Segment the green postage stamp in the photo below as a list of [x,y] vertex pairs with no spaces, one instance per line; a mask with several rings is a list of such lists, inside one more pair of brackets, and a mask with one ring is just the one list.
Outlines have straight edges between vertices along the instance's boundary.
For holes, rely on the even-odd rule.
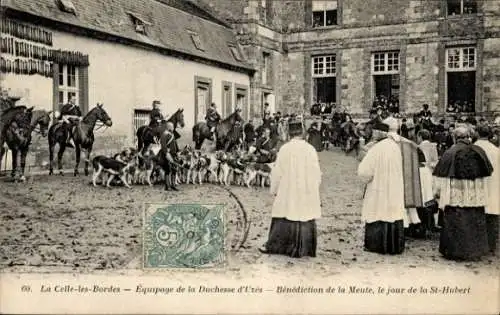
[[143,225],[143,269],[182,268],[198,268],[217,267],[222,265],[225,259],[224,246],[225,234],[224,205],[178,204],[146,204]]

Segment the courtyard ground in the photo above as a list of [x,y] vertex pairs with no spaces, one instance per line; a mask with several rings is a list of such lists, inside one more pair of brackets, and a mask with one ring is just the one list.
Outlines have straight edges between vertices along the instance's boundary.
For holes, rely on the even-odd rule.
[[[141,269],[143,202],[165,202],[175,203],[200,202],[208,204],[225,203],[229,225],[235,225],[241,214],[238,204],[225,189],[215,185],[181,185],[181,192],[164,192],[161,185],[152,187],[136,186],[129,190],[122,187],[110,189],[90,186],[90,178],[83,177],[42,175],[31,177],[25,184],[16,184],[0,179],[0,267],[3,272],[49,272],[96,273],[114,270],[118,273]],[[500,270],[498,257],[486,257],[481,261],[460,263],[444,260],[438,252],[438,234],[433,235],[429,240],[408,240],[404,254],[396,256],[387,256],[364,252],[362,247],[363,239],[363,226],[360,220],[362,186],[355,174],[358,163],[354,157],[346,155],[337,150],[319,153],[323,177],[321,192],[323,217],[318,221],[318,252],[316,258],[293,259],[286,257],[264,255],[257,250],[266,240],[270,222],[272,199],[266,188],[247,188],[234,186],[228,187],[244,206],[250,222],[249,235],[243,247],[228,256],[228,269],[212,272],[231,272],[235,274],[245,274],[260,273],[264,269],[270,272],[285,272],[290,277],[310,274],[327,276],[350,270],[373,271],[374,275],[385,270],[397,270],[402,274],[427,270],[440,271],[453,270],[462,275],[498,276]]]

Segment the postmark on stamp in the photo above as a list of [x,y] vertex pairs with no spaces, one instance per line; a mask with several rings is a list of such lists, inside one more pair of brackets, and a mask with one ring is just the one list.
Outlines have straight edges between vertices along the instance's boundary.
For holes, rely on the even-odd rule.
[[146,204],[143,225],[143,269],[180,268],[204,268],[221,266],[224,262],[225,258],[224,246],[225,234],[224,205],[180,204]]

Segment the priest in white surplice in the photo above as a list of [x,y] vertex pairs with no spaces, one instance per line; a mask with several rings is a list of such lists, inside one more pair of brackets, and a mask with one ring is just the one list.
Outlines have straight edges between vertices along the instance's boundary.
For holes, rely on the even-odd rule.
[[484,150],[493,168],[493,171],[491,175],[486,181],[488,193],[488,200],[485,208],[489,247],[491,252],[495,253],[498,245],[499,226],[500,204],[500,149],[488,140],[491,135],[491,128],[485,125],[482,125],[477,128],[477,131],[479,138],[475,143],[476,145]]
[[[404,196],[403,170],[401,149],[397,142],[388,137],[374,144],[368,151],[358,167],[358,174],[367,184],[362,207],[362,219],[365,224],[365,234],[364,247],[366,251],[375,252],[382,254],[399,254],[403,252],[405,244],[404,233],[404,213],[405,209]],[[394,137],[394,125],[390,133],[387,134]]]
[[304,129],[301,121],[289,123],[288,129],[291,140],[281,147],[271,174],[271,184],[270,191],[275,197],[272,209],[272,220],[268,240],[264,247],[258,250],[265,253],[286,255],[291,257],[316,256],[317,239],[316,220],[321,217],[321,206],[319,188],[321,181],[321,174],[317,152],[310,144],[303,140]]

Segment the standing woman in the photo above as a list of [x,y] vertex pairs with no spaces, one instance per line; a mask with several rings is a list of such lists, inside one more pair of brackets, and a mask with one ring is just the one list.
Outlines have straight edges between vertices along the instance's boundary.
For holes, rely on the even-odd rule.
[[321,181],[321,172],[317,153],[315,149],[303,139],[304,129],[301,121],[291,121],[288,126],[289,133],[291,140],[282,146],[278,154],[275,166],[272,171],[270,192],[275,198],[272,210],[272,218],[268,241],[263,248],[258,249],[264,253],[285,255],[296,258],[306,256],[316,257],[317,237],[316,219],[321,218],[321,207],[319,189]]

